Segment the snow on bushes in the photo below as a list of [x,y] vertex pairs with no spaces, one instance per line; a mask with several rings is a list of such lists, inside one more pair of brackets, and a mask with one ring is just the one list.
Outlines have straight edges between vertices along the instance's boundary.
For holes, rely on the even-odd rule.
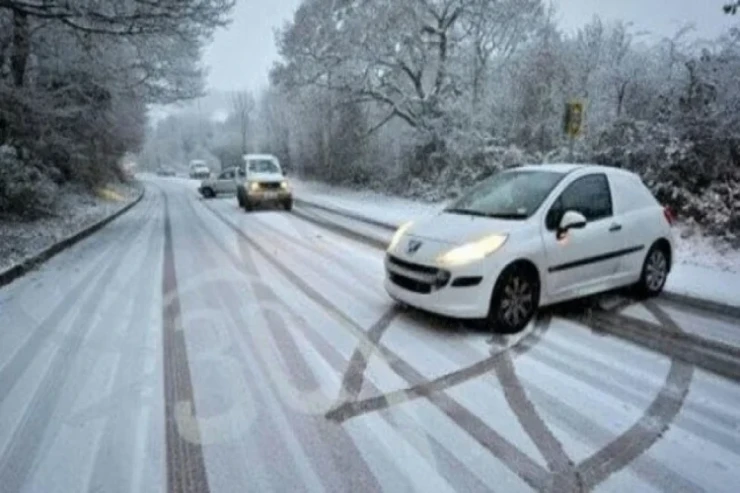
[[23,163],[18,157],[15,150],[8,146],[1,146],[0,151],[0,212],[33,217],[48,213],[51,209],[57,195],[58,188],[54,181],[36,165]]

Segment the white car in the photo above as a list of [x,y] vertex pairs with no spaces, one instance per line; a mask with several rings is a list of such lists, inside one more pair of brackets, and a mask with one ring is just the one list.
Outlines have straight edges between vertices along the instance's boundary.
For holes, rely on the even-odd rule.
[[198,190],[206,198],[212,198],[218,195],[226,193],[231,194],[235,193],[236,189],[236,184],[235,180],[236,174],[236,168],[229,168],[219,173],[219,175],[215,178],[203,180]]
[[257,206],[265,204],[278,204],[288,211],[292,210],[293,202],[292,191],[278,160],[275,156],[259,154],[248,154],[243,157],[244,162],[237,170],[235,181],[238,205],[247,211],[251,211]]
[[615,168],[591,165],[535,165],[516,168],[498,173],[481,183],[433,218],[400,226],[387,250],[385,287],[390,296],[400,302],[431,312],[462,319],[484,319],[490,328],[505,333],[517,332],[527,325],[539,307],[634,284],[646,296],[657,295],[663,288],[673,259],[672,212],[661,206],[636,174]]

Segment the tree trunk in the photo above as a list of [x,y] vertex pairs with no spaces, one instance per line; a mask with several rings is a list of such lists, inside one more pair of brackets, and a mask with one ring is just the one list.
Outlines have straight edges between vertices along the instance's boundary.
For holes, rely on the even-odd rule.
[[620,118],[623,108],[623,104],[629,82],[625,80],[618,89],[617,100],[617,118]]
[[17,10],[13,12],[13,50],[11,56],[11,69],[14,83],[16,87],[22,87],[24,82],[27,63],[30,52],[30,37],[28,17],[26,13]]

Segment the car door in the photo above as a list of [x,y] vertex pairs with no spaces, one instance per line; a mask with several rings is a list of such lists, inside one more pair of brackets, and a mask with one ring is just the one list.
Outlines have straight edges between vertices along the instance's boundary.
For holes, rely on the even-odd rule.
[[[578,178],[568,185],[552,205],[546,216],[543,232],[543,238],[547,262],[547,283],[549,296],[554,299],[562,299],[586,295],[599,290],[599,286],[605,286],[617,275],[619,267],[619,253],[624,247],[624,238],[621,230],[613,215],[613,202],[608,180],[604,173],[593,173]],[[587,219],[586,227],[570,230],[563,233],[558,230],[561,218],[566,211],[577,211]]]
[[220,193],[227,193],[231,191],[233,186],[234,180],[234,174],[233,170],[228,170],[222,172],[218,177],[216,184],[217,190]]

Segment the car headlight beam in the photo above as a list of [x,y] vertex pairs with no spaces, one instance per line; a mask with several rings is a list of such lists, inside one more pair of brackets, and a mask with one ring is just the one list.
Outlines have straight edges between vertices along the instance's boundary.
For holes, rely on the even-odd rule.
[[455,266],[464,265],[484,258],[501,248],[507,239],[506,235],[494,234],[481,239],[452,249],[439,256],[436,261],[442,266]]
[[398,244],[406,232],[414,223],[410,221],[401,225],[397,230],[393,236],[391,241],[387,249],[389,252],[395,249]]

